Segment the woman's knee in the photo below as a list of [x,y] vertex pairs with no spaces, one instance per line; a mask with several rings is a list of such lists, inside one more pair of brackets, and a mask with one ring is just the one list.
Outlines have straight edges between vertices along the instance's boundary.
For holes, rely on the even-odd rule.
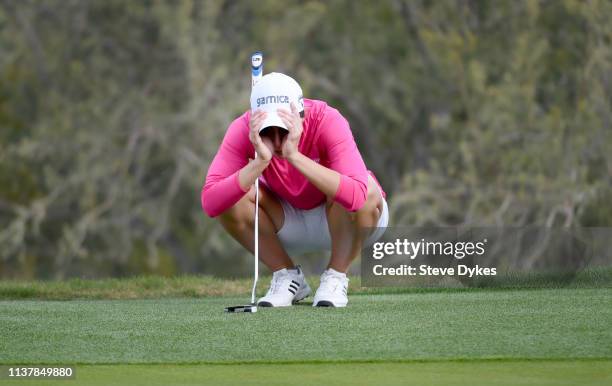
[[354,220],[364,226],[374,226],[378,220],[382,211],[382,197],[379,188],[373,178],[369,176],[368,185],[368,193],[364,204],[355,214]]
[[254,188],[251,188],[239,201],[220,215],[217,219],[226,227],[239,228],[252,226],[254,222],[254,207],[253,207],[255,200]]
[[[255,189],[253,185],[249,190],[235,205],[231,207],[218,217],[220,221],[225,227],[251,229],[254,225],[254,218],[256,198]],[[268,216],[276,228],[280,229],[284,221],[284,215],[282,207],[279,201],[274,197],[264,188],[260,185],[259,192],[259,205],[260,213],[265,212]]]

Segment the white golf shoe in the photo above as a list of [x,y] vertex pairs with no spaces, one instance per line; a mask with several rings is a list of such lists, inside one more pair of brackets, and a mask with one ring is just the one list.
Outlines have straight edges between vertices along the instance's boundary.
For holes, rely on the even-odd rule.
[[316,292],[313,303],[313,306],[320,307],[346,307],[348,300],[347,293],[349,280],[345,273],[342,273],[329,268],[321,276],[320,285]]
[[305,298],[310,295],[311,291],[299,266],[293,269],[282,269],[274,272],[270,287],[265,296],[258,300],[258,305],[262,307],[284,307],[289,306]]

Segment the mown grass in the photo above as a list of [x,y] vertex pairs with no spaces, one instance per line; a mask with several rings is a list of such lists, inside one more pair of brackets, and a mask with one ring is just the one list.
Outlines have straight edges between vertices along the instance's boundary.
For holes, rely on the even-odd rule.
[[[425,362],[399,363],[337,363],[220,365],[202,364],[170,365],[93,365],[77,366],[75,380],[51,380],[53,386],[73,386],[77,385],[100,386],[125,384],[134,386],[181,385],[212,385],[217,386],[252,385],[270,386],[279,385],[293,385],[297,386],[326,385],[349,386],[372,385],[382,386],[395,385],[444,386],[454,385],[459,386],[506,386],[529,385],[548,386],[573,385],[590,386],[609,385],[612,380],[611,361],[522,361]],[[41,384],[40,380],[28,380],[6,381],[6,385],[24,386]]]
[[[15,292],[26,300],[0,300],[0,364],[23,365],[51,364],[76,366],[76,380],[52,381],[59,385],[103,385],[110,384],[155,385],[181,384],[190,385],[310,385],[314,384],[355,385],[609,385],[612,374],[612,288],[560,288],[491,290],[487,288],[453,289],[360,289],[357,280],[351,281],[359,296],[352,296],[346,309],[322,309],[311,307],[312,297],[293,307],[280,309],[261,309],[257,314],[229,314],[222,312],[225,306],[243,304],[248,298],[250,279],[229,281],[207,277],[184,277],[178,278],[140,277],[131,279],[94,281],[38,282],[33,291]],[[40,380],[2,380],[3,384],[40,384]],[[37,300],[42,295],[48,298],[63,296],[70,300]],[[215,293],[240,292],[235,296],[211,296]],[[572,286],[587,285],[583,279]],[[161,294],[170,298],[150,299]],[[383,294],[379,291],[397,291],[391,294]]]
[[[144,276],[116,279],[99,279],[95,280],[75,279],[60,281],[28,281],[8,280],[0,281],[0,300],[20,299],[62,300],[77,299],[128,299],[187,298],[230,296],[248,296],[251,290],[252,278],[226,279],[204,276],[186,275],[176,277]],[[456,282],[454,288],[434,287],[426,287],[404,288],[400,287],[382,288],[362,288],[360,277],[351,277],[349,291],[352,295],[402,293],[451,292],[480,290],[546,288],[612,288],[612,268],[600,268],[581,271],[573,275],[513,274],[472,282],[470,287],[461,287],[462,283]],[[269,276],[260,277],[258,289],[260,295],[264,293],[270,280]],[[319,276],[312,276],[307,279],[310,285],[316,289],[319,282]]]
[[612,289],[539,289],[533,290],[477,291],[351,296],[348,308],[341,309],[323,309],[312,307],[312,297],[293,307],[278,309],[261,309],[257,314],[230,314],[222,312],[225,306],[245,303],[245,297],[122,300],[18,301],[0,301],[0,363],[23,364],[50,363],[111,364],[138,363],[233,363],[240,362],[279,363],[299,363],[317,361],[354,361],[516,359],[612,359]]

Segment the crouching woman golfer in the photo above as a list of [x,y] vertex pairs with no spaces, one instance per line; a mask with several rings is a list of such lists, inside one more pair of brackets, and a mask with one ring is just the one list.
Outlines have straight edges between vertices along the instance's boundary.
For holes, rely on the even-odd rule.
[[[348,304],[346,271],[365,245],[370,245],[381,236],[388,222],[388,209],[384,193],[372,173],[367,170],[352,135],[348,122],[339,112],[322,101],[302,99],[302,91],[296,80],[281,73],[269,73],[262,78],[251,91],[251,109],[232,122],[210,167],[201,194],[202,208],[209,216],[217,218],[228,233],[250,252],[254,252],[255,179],[260,178],[259,247],[260,260],[274,273],[267,295],[258,300],[258,305],[271,307],[288,306],[309,296],[311,291],[299,266],[295,266],[292,257],[306,252],[330,250],[332,254],[327,268],[323,274],[313,302],[314,306],[343,307]],[[377,228],[366,234],[365,227]]]

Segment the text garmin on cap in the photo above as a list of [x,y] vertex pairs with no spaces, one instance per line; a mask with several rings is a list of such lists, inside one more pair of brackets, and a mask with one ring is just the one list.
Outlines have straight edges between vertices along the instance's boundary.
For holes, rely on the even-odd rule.
[[257,107],[259,107],[264,104],[273,103],[284,103],[289,104],[289,97],[285,95],[279,95],[275,96],[271,96],[261,97],[257,99]]

